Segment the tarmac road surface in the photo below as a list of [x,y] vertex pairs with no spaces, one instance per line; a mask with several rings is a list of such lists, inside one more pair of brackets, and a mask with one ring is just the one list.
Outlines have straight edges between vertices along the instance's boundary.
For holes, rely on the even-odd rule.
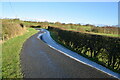
[[24,78],[115,78],[103,72],[91,67],[77,61],[66,56],[60,52],[50,47],[45,43],[41,40],[37,38],[38,34],[42,33],[43,32],[38,32],[38,33],[32,36],[28,39],[27,40],[24,44],[21,52],[21,63],[22,71],[24,75]]

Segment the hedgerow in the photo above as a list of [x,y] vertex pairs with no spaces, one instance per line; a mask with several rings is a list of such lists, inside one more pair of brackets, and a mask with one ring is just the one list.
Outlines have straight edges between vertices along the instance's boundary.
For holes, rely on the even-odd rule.
[[92,60],[93,60],[98,63],[110,69],[119,73],[120,73],[120,38],[110,37],[98,35],[89,34],[85,33],[78,32],[65,30],[60,28],[57,28],[49,26],[48,29],[49,30],[53,32],[55,32],[58,37],[58,41],[63,43],[65,45],[71,48],[71,49],[79,54],[80,54]]

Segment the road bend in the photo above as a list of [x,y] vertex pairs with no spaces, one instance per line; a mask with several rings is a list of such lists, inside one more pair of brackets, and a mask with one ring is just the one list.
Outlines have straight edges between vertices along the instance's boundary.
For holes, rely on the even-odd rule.
[[43,32],[38,32],[38,33],[32,36],[28,39],[26,41],[23,46],[22,50],[21,51],[21,63],[22,71],[24,75],[25,78],[115,78],[105,73],[94,68],[79,62],[73,59],[50,47],[45,43],[41,40],[37,38],[38,34],[42,33]]

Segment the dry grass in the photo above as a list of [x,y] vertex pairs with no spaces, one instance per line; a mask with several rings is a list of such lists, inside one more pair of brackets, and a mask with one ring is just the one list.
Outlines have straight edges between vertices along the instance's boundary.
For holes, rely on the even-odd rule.
[[15,22],[11,20],[7,21],[9,20],[2,20],[2,38],[3,42],[5,40],[7,40],[11,38],[15,37],[19,35],[21,35],[27,30],[21,26],[20,25],[20,24]]

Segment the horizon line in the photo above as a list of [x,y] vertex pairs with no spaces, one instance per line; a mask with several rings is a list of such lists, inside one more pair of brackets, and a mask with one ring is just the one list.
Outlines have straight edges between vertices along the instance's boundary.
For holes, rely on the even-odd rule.
[[31,21],[36,22],[49,22],[53,23],[58,22],[68,24],[73,23],[71,24],[76,24],[87,25],[85,24],[93,25],[97,27],[97,26],[101,27],[108,26],[120,27],[118,24],[114,25],[102,24],[95,24],[89,23],[77,22],[67,22],[55,21],[43,20],[33,19],[27,18],[29,19],[22,19],[17,17],[15,18],[10,18],[4,17],[6,18],[0,18],[1,19],[18,19],[24,21],[29,21],[33,22]]

